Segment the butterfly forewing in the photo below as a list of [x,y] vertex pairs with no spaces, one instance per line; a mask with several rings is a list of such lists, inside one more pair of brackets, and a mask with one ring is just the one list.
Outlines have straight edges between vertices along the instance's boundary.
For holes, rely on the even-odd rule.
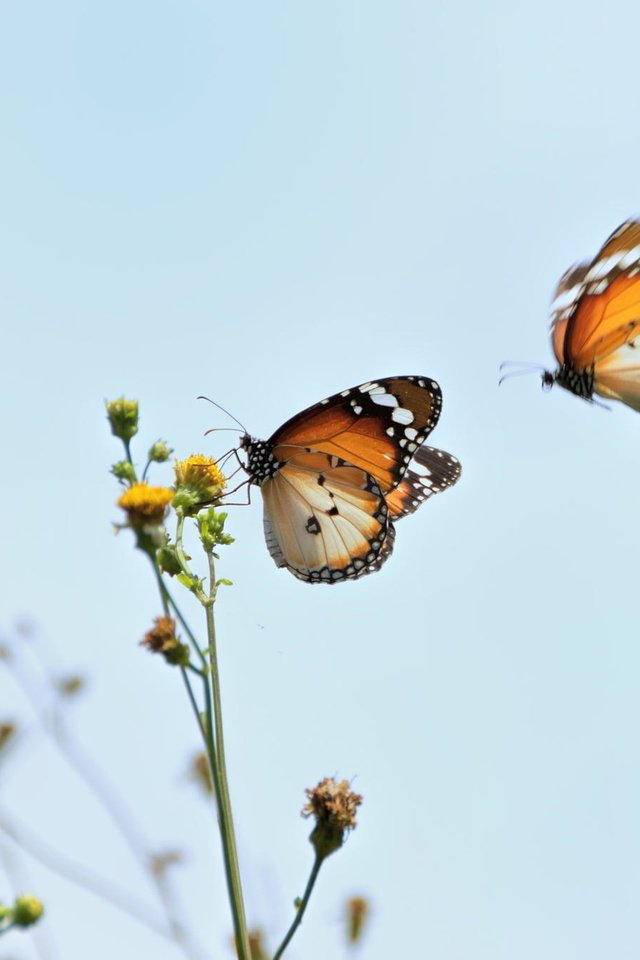
[[399,482],[415,452],[437,423],[441,407],[441,393],[436,381],[419,377],[393,377],[369,382],[344,391],[318,403],[287,421],[269,440],[277,460],[289,460],[294,454],[293,447],[314,449],[345,460],[372,475],[385,493]]
[[598,362],[610,342],[608,338],[614,331],[634,322],[640,320],[640,221],[628,220],[616,230],[606,242],[589,266],[568,319],[564,341],[564,358],[579,370]]
[[378,568],[389,553],[382,555],[382,548],[389,531],[388,511],[383,494],[374,479],[364,471],[330,455],[304,451],[282,466],[271,480],[263,484],[265,537],[272,557],[279,566],[287,566],[298,578],[313,582],[330,582],[357,577]]

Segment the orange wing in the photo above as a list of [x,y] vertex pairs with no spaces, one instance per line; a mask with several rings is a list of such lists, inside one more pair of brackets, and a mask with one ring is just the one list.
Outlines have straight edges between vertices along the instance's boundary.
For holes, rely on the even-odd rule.
[[348,462],[374,477],[384,494],[398,484],[417,450],[437,423],[442,403],[440,388],[436,382],[426,377],[411,376],[387,378],[363,384],[326,399],[291,418],[268,441],[277,460],[288,461],[296,455],[296,449],[315,450]]
[[620,226],[607,241],[584,273],[578,293],[568,316],[564,341],[564,360],[579,370],[588,368],[612,351],[610,336],[615,332],[640,320],[640,220],[629,220]]

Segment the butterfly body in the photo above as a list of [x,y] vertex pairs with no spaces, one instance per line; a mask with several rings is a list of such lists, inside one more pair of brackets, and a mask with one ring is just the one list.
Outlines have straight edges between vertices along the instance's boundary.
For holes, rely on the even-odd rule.
[[549,387],[556,383],[583,399],[592,401],[594,394],[623,402],[634,409],[640,410],[640,268],[640,220],[634,219],[625,222],[613,232],[593,260],[573,266],[562,277],[555,292],[552,308],[551,342],[559,367],[554,371],[545,371],[542,376],[543,385]]
[[556,384],[585,400],[592,401],[594,390],[594,369],[577,370],[572,364],[562,364],[555,372],[544,371],[542,375],[542,385],[548,388]]
[[[368,382],[334,395],[292,417],[266,441],[243,435],[240,446],[247,454],[248,483],[259,486],[263,497],[265,540],[274,561],[304,581],[333,583],[377,570],[392,552],[395,533],[393,521],[415,510],[428,497],[458,481],[461,466],[454,456],[422,445],[439,418],[442,397],[436,382],[424,377],[397,377]],[[420,455],[418,462],[427,474],[421,475],[409,466]]]

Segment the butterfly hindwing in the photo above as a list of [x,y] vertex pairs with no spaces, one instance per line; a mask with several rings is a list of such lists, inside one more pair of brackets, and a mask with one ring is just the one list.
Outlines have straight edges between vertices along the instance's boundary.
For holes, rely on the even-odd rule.
[[378,568],[389,553],[382,554],[382,547],[389,533],[388,508],[380,488],[373,478],[363,470],[327,454],[312,451],[299,454],[279,469],[274,477],[263,485],[265,536],[270,553],[278,566],[285,566],[298,578],[312,582],[333,582],[349,578],[353,579]]
[[432,496],[443,491],[457,482],[461,474],[461,465],[458,459],[446,452],[429,446],[422,446],[416,453],[411,465],[400,483],[385,496],[391,520],[397,520],[415,511],[421,504]]

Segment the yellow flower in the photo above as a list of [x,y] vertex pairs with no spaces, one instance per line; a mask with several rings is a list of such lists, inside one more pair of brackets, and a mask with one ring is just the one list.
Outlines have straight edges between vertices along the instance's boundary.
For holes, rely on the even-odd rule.
[[122,494],[117,504],[125,510],[132,526],[139,526],[149,524],[161,524],[166,514],[167,507],[173,498],[175,492],[171,489],[162,487],[152,487],[145,483],[138,483],[133,485]]
[[181,506],[187,509],[219,499],[223,492],[227,481],[214,459],[200,454],[194,454],[181,461],[177,461],[174,465],[176,481],[176,506]]

